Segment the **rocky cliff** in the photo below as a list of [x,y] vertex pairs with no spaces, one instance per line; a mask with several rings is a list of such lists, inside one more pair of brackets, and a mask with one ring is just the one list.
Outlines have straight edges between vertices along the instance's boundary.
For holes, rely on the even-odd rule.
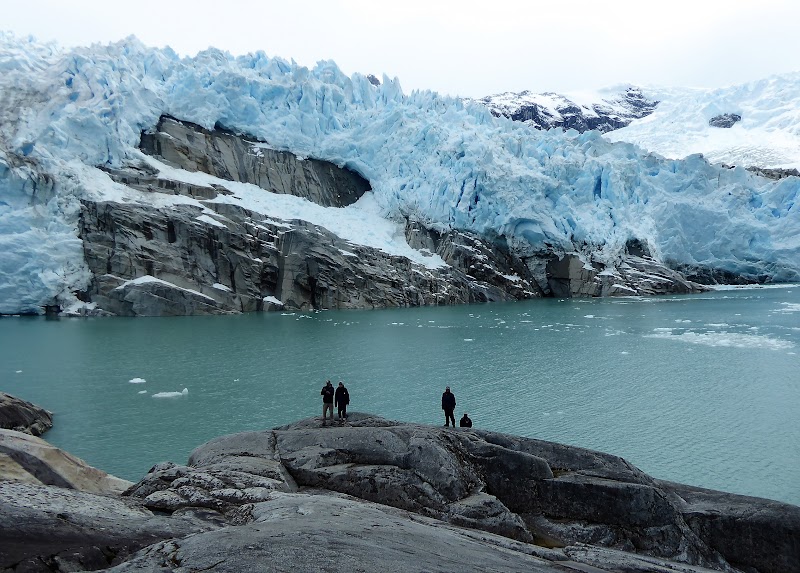
[[[618,457],[579,448],[474,429],[453,429],[394,422],[356,412],[346,426],[322,427],[313,418],[267,431],[225,435],[194,450],[186,465],[160,463],[120,498],[38,484],[0,481],[0,571],[62,571],[113,566],[112,571],[377,571],[571,571],[792,573],[800,570],[800,507],[655,480]],[[55,527],[53,536],[40,537],[46,527]]]
[[[92,282],[79,297],[96,308],[91,312],[130,316],[213,314],[276,309],[373,308],[517,300],[542,296],[588,296],[692,292],[703,289],[649,258],[649,253],[627,257],[616,267],[588,264],[579,254],[551,253],[523,257],[515,253],[504,238],[457,231],[440,232],[413,221],[405,221],[405,241],[420,253],[440,257],[444,265],[430,266],[343,239],[322,226],[299,220],[285,220],[216,198],[235,194],[223,184],[186,182],[143,161],[105,172],[117,183],[142,194],[140,201],[82,200],[79,232]],[[211,130],[163,116],[155,128],[142,134],[141,149],[167,165],[237,183],[252,183],[268,193],[295,195],[324,207],[338,208],[353,204],[371,188],[360,175],[332,164],[270,149],[262,142],[221,129]],[[160,202],[162,196],[182,196],[195,200],[184,204]]]

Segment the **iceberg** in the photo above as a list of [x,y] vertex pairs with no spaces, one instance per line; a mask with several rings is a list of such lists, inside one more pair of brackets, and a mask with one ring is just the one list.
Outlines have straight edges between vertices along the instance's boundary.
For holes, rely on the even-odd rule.
[[[399,80],[385,77],[378,87],[361,74],[344,75],[333,61],[322,61],[311,69],[260,52],[237,57],[213,48],[189,58],[179,58],[171,49],[151,49],[132,37],[115,44],[66,49],[0,34],[0,251],[0,314],[39,312],[48,305],[71,305],[93,278],[84,261],[78,230],[82,200],[132,201],[104,171],[144,161],[138,147],[142,133],[153,128],[164,114],[210,129],[220,128],[257,139],[269,148],[330,162],[361,174],[372,186],[369,210],[390,221],[416,221],[430,228],[504,237],[519,256],[545,251],[558,254],[579,253],[588,260],[616,262],[632,239],[646,245],[654,258],[673,267],[701,267],[765,281],[800,281],[800,177],[771,181],[738,168],[726,169],[711,165],[699,155],[669,160],[628,143],[609,141],[596,132],[542,131],[492,114],[483,106],[425,91],[403,92]],[[358,243],[358,227],[351,227],[347,241]]]

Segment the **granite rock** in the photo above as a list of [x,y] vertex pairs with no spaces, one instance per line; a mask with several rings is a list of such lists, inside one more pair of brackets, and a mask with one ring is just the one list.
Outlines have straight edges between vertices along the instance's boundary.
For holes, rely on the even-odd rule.
[[[164,468],[169,478],[148,477],[127,493],[150,500],[156,490],[162,498],[184,498],[179,507],[209,507],[202,494],[193,498],[182,491],[187,479],[211,497],[218,495],[206,476],[215,468],[214,477],[233,483],[224,473],[236,467],[236,460],[248,459],[251,468],[276,481],[256,498],[228,496],[222,509],[229,521],[251,523],[252,509],[282,493],[333,492],[541,548],[550,547],[564,560],[577,560],[603,570],[612,565],[598,565],[613,552],[615,564],[630,561],[624,570],[659,571],[704,568],[717,570],[786,571],[785,564],[800,555],[791,538],[800,530],[800,507],[721,493],[717,503],[707,495],[690,497],[684,486],[657,481],[618,457],[570,446],[472,429],[452,429],[394,422],[354,412],[345,426],[321,427],[315,418],[267,431],[224,436],[194,450],[187,465]],[[584,546],[599,549],[594,552],[568,552]],[[767,517],[754,520],[749,514],[764,513]],[[247,489],[244,479],[236,488]]]
[[0,428],[22,432],[36,436],[40,436],[53,426],[51,413],[31,403],[4,393],[0,391]]

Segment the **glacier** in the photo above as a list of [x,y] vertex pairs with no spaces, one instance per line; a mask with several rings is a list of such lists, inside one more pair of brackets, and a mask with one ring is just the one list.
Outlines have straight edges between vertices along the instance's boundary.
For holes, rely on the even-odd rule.
[[800,179],[767,180],[740,169],[723,169],[696,155],[671,160],[626,142],[611,142],[595,132],[543,131],[492,114],[480,105],[426,91],[403,92],[399,80],[385,77],[377,87],[363,74],[344,75],[332,61],[322,61],[311,69],[260,52],[236,57],[214,48],[183,59],[169,49],[151,49],[132,37],[118,43],[65,50],[51,44],[0,33],[0,314],[39,312],[48,304],[69,304],[90,279],[77,232],[81,198],[118,197],[119,187],[98,167],[115,168],[143,159],[138,148],[141,134],[167,115],[210,129],[218,127],[265,141],[270,148],[331,162],[359,173],[372,184],[372,199],[366,209],[389,221],[411,220],[439,230],[455,229],[505,237],[520,256],[539,252],[568,253],[613,264],[633,238],[646,244],[655,259],[673,266],[701,267],[773,282],[800,281],[800,210],[796,204]]

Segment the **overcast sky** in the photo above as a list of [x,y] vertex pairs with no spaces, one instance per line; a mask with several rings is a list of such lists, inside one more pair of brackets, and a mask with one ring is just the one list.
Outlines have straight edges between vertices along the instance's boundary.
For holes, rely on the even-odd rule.
[[774,74],[800,70],[800,34],[795,30],[800,19],[800,3],[796,0],[657,0],[547,0],[537,1],[509,0],[405,0],[399,3],[377,0],[191,0],[138,0],[134,2],[83,0],[0,0],[0,29],[69,46],[114,41],[133,34],[148,46],[170,46],[181,55],[192,55],[212,45],[236,54],[259,50],[310,66],[323,59],[333,59],[345,73],[362,72],[399,78],[405,92],[428,88],[446,94],[475,97],[507,91],[573,91],[626,83],[642,85],[720,87],[758,79]]

